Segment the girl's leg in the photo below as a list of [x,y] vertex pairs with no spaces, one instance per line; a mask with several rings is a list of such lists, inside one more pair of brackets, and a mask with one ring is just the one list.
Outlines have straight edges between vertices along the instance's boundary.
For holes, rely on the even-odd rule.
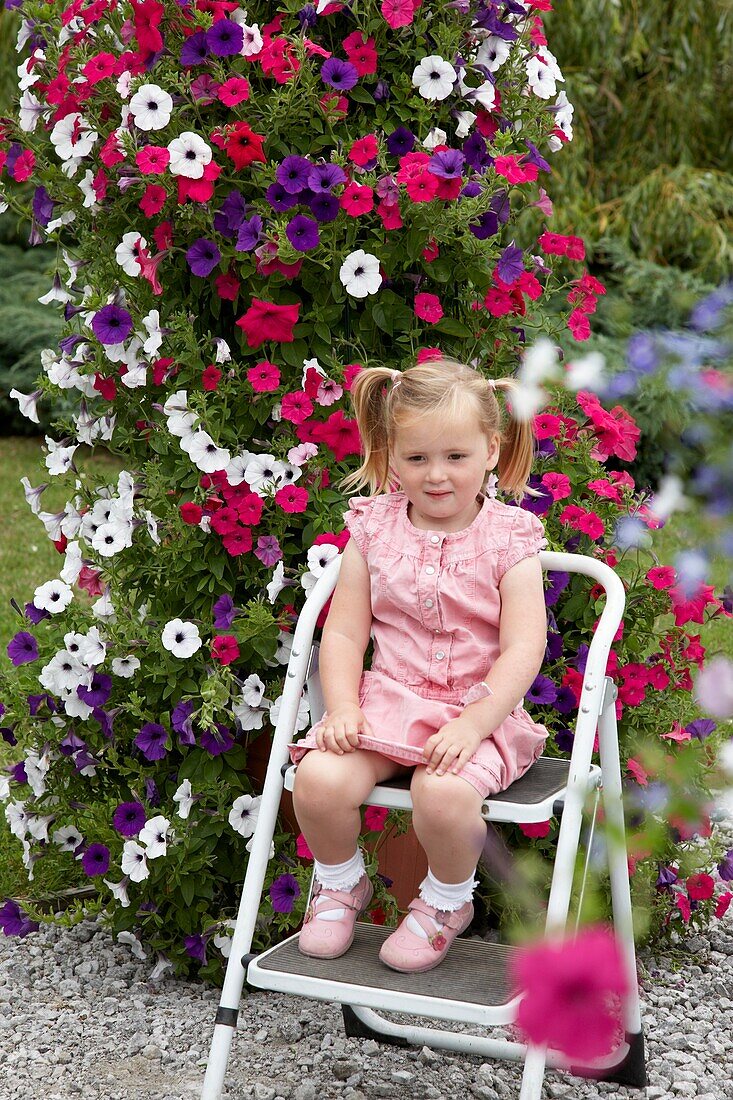
[[483,798],[476,789],[464,779],[452,774],[428,775],[424,767],[417,766],[411,784],[413,807],[413,828],[427,856],[430,870],[435,878],[446,884],[462,883],[473,876],[486,840],[486,824],[479,814]]
[[298,765],[293,794],[294,807],[297,819],[308,844],[318,862],[329,865],[341,864],[354,856],[361,827],[360,808],[374,785],[410,769],[375,752],[359,749],[341,756],[331,752],[322,752],[316,749],[308,752]]

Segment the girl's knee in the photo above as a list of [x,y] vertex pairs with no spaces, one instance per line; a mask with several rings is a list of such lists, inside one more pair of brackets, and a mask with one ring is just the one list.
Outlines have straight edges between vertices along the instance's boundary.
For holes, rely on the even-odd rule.
[[346,803],[350,805],[360,806],[364,796],[353,769],[349,767],[351,753],[340,756],[331,752],[325,752],[315,749],[309,751],[299,763],[296,771],[293,795],[295,805],[323,803],[333,807],[335,801],[342,805]]
[[434,773],[429,775],[424,767],[417,767],[411,785],[411,794],[413,805],[413,815],[420,817],[429,817],[436,822],[446,825],[452,822],[460,825],[480,816],[482,799],[477,790],[459,776],[448,774],[439,777]]

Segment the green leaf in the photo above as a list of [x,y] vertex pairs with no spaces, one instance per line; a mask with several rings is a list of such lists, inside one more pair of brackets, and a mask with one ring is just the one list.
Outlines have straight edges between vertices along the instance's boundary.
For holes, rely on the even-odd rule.
[[179,888],[185,907],[191,907],[196,893],[196,880],[193,876],[188,876],[181,880]]
[[373,106],[375,101],[372,95],[363,87],[357,84],[354,88],[350,89],[348,96],[356,102]]
[[465,324],[452,317],[444,317],[433,327],[437,330],[448,335],[464,339],[472,337],[473,333]]

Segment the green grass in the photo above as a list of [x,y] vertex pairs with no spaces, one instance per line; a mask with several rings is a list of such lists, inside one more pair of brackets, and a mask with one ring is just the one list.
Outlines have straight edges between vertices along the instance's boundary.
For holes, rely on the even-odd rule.
[[[34,487],[48,481],[49,487],[41,498],[43,511],[61,511],[68,494],[45,470],[40,440],[31,438],[0,438],[0,513],[4,518],[4,530],[0,543],[0,668],[8,666],[6,643],[24,624],[8,602],[14,598],[21,608],[32,596],[38,585],[58,575],[62,561],[41,523],[26,504],[20,477],[27,476]],[[89,881],[69,856],[53,851],[35,864],[35,879],[30,888],[20,857],[20,845],[9,832],[4,817],[0,815],[0,900],[6,896],[38,896]],[[671,564],[678,550],[701,544],[708,532],[702,516],[685,513],[655,536],[655,550],[663,564]],[[732,652],[730,620],[719,619],[700,626],[690,624],[691,633],[699,632],[709,653]],[[122,463],[105,453],[92,456],[85,446],[77,452],[78,468],[105,472],[110,480],[115,480]],[[731,579],[730,564],[719,558],[713,563],[711,581],[719,592]],[[0,740],[0,760],[14,761],[18,755]]]

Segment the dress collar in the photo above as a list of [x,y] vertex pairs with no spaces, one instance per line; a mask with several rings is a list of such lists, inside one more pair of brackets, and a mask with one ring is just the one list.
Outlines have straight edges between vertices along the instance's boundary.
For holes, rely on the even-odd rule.
[[481,525],[490,505],[490,499],[482,494],[482,501],[480,510],[467,527],[457,531],[444,531],[440,529],[424,529],[416,527],[410,520],[408,516],[408,510],[409,500],[404,492],[400,491],[393,495],[399,498],[399,513],[403,526],[419,538],[435,534],[442,535],[446,540],[458,541],[471,535]]

